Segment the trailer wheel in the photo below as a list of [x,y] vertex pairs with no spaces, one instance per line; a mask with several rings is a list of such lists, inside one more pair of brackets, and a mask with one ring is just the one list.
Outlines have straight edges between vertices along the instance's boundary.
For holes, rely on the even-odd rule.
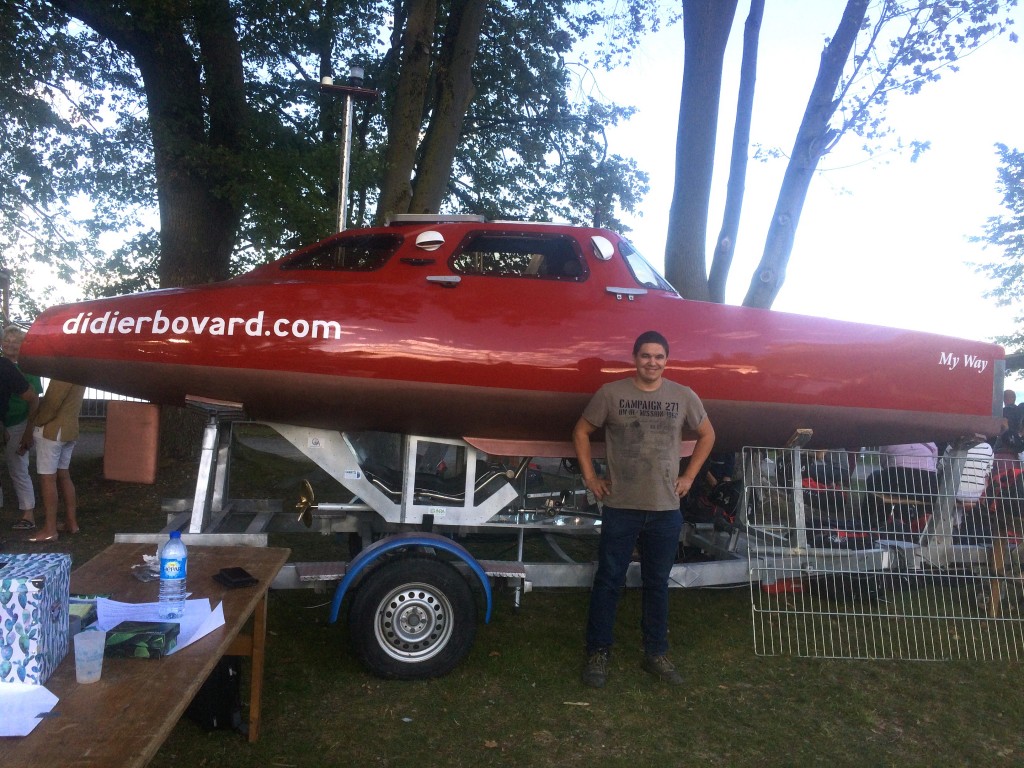
[[476,602],[467,580],[451,565],[433,557],[402,556],[385,563],[370,573],[355,594],[349,615],[349,630],[356,654],[368,669],[380,677],[409,680],[443,676],[452,670],[470,651],[476,632]]

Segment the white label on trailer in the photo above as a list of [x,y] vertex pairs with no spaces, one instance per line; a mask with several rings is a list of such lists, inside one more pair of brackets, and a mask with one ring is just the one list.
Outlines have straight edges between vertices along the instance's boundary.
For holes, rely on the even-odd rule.
[[361,478],[361,472],[358,470],[353,470],[345,470],[343,474],[343,478],[347,480],[357,480]]
[[430,514],[437,518],[446,516],[447,508],[442,507],[429,508],[428,514]]

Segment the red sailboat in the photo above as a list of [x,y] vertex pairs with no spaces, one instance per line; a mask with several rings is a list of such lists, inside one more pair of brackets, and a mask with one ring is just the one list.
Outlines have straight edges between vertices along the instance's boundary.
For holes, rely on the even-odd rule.
[[917,332],[681,299],[624,238],[605,230],[516,222],[487,222],[477,217],[405,217],[378,228],[346,231],[227,282],[70,304],[48,310],[32,325],[20,356],[26,370],[167,404],[183,404],[188,396],[237,402],[251,419],[341,430],[369,429],[462,438],[490,452],[543,454],[562,449],[587,398],[604,382],[629,374],[631,341],[645,329],[661,330],[672,344],[668,377],[688,384],[703,398],[717,432],[719,448],[782,444],[798,429],[813,429],[813,446],[838,446],[948,439],[971,433],[995,434],[998,424],[1005,352],[995,345]]

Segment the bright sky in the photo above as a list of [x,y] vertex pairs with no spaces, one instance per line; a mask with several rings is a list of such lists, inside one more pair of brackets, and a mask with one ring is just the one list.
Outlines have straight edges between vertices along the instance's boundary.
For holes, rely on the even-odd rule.
[[[889,122],[906,145],[910,140],[930,140],[933,146],[914,164],[907,154],[892,154],[815,176],[804,208],[785,284],[773,309],[916,329],[981,340],[1013,331],[1014,319],[1024,308],[999,308],[983,295],[992,285],[968,264],[995,260],[998,252],[967,241],[971,235],[980,235],[987,217],[1000,213],[1000,198],[996,191],[996,142],[1024,149],[1024,104],[1019,83],[1024,69],[1024,43],[1012,44],[1003,36],[962,61],[960,72],[949,72],[914,97],[895,97],[888,111]],[[599,76],[600,90],[611,99],[640,108],[630,124],[612,134],[612,152],[633,157],[650,176],[651,190],[629,237],[654,266],[662,267],[668,215],[672,194],[675,141],[682,72],[682,27],[678,24],[644,40],[631,68]],[[825,37],[835,32],[844,4],[841,0],[789,0],[786,4],[767,3],[762,29],[751,142],[790,151],[816,71]],[[741,302],[760,256],[786,161],[767,163],[750,161],[742,221],[728,294],[730,303]],[[718,146],[720,156],[708,233],[713,240],[720,226],[735,106],[741,41],[748,3],[740,3],[727,57]],[[819,169],[850,162],[859,137],[849,135],[839,146],[843,158],[824,158]],[[1015,31],[1024,37],[1024,12],[1017,7]]]

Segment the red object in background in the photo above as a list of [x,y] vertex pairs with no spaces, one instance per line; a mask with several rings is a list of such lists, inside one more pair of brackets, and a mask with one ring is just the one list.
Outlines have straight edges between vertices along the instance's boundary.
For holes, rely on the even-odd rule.
[[489,453],[563,456],[573,425],[591,394],[603,383],[632,374],[631,347],[637,335],[652,328],[665,334],[671,345],[667,377],[691,386],[703,399],[718,436],[716,449],[784,444],[796,429],[813,428],[812,447],[836,447],[943,439],[998,431],[1004,352],[999,346],[923,333],[682,299],[614,233],[604,230],[524,223],[414,220],[373,229],[350,230],[230,281],[67,305],[47,310],[31,327],[20,354],[24,370],[177,406],[191,396],[238,402],[252,420],[343,430],[368,429],[466,439]]
[[103,465],[104,479],[151,484],[155,482],[157,472],[159,439],[159,407],[149,403],[109,400],[106,406],[106,426],[104,432],[104,444]]

